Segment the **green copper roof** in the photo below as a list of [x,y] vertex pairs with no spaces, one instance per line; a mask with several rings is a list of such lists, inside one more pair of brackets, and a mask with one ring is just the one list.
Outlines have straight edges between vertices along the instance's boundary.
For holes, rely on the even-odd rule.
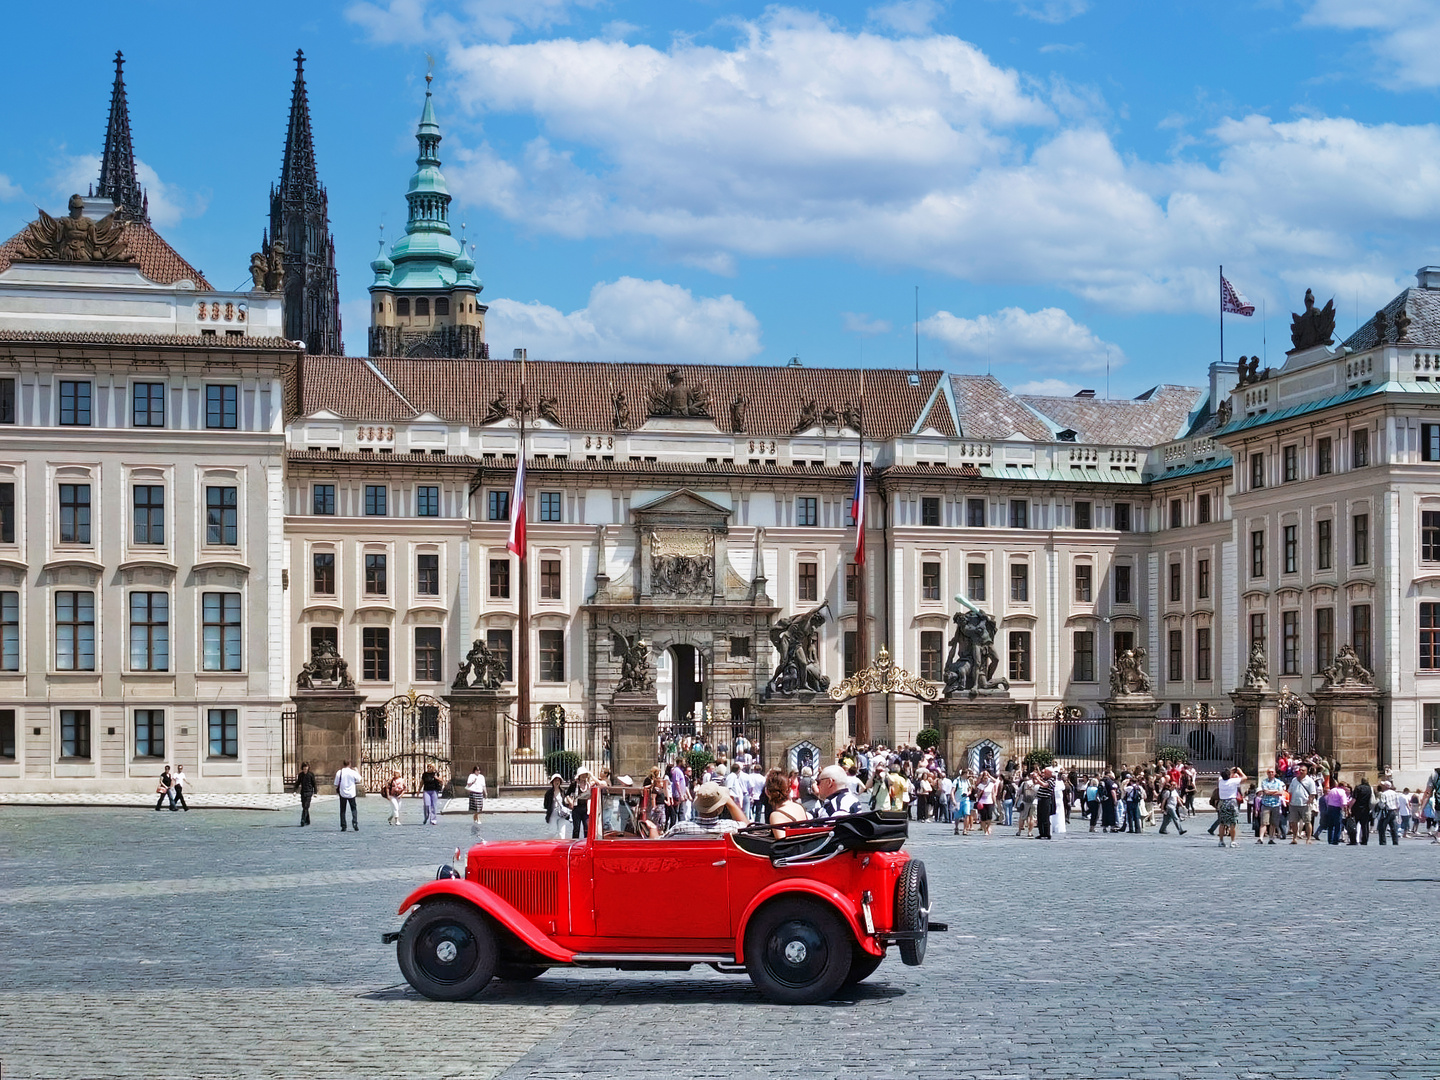
[[431,76],[427,76],[426,95],[416,135],[419,151],[416,161],[417,168],[410,180],[406,195],[409,210],[405,233],[391,247],[388,259],[381,257],[371,264],[376,276],[370,289],[383,288],[398,291],[428,291],[447,290],[456,286],[473,288],[478,292],[483,287],[473,273],[474,263],[465,253],[462,244],[453,237],[448,220],[448,212],[451,199],[442,171],[438,150],[442,137],[435,114],[430,84]]

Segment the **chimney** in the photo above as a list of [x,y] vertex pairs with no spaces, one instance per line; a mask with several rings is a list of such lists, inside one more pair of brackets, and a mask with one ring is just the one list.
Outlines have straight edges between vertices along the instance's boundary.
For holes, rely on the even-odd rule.
[[1440,289],[1440,266],[1432,266],[1421,267],[1416,273],[1417,282],[1420,288],[1430,290]]
[[525,360],[527,357],[527,350],[524,348],[514,348],[512,360]]

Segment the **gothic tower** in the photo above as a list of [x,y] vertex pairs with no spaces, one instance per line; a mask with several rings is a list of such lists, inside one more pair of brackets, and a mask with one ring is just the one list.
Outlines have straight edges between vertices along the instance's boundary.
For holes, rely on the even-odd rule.
[[287,339],[304,341],[309,354],[343,355],[334,244],[329,230],[327,191],[318,181],[303,65],[303,51],[296,50],[296,71],[280,184],[271,188],[270,228],[264,242],[267,251],[272,238],[284,243],[284,326]]
[[474,275],[475,263],[466,251],[464,241],[454,239],[448,219],[450,197],[437,151],[442,138],[434,110],[430,87],[432,76],[426,75],[426,96],[416,136],[419,147],[417,166],[407,189],[408,217],[404,235],[392,245],[388,257],[382,249],[370,266],[376,276],[369,288],[372,297],[369,355],[450,358],[488,358],[484,332],[485,305],[477,301],[483,286]]
[[148,199],[138,183],[123,73],[123,54],[118,50],[115,56],[116,68],[98,186],[94,190],[95,197],[109,197],[122,217],[148,223]]

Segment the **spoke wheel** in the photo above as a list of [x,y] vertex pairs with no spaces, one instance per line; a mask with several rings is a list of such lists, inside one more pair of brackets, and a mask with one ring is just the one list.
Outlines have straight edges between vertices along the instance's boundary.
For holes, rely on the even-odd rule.
[[807,1004],[829,999],[840,989],[850,971],[853,942],[849,929],[835,912],[825,903],[803,899],[780,899],[766,906],[755,916],[746,932],[745,950],[747,971],[756,987],[769,999],[786,1004]]
[[909,966],[917,966],[923,963],[927,946],[930,903],[926,870],[922,861],[912,858],[905,866],[896,882],[895,909],[895,930],[908,932],[921,931],[918,939],[898,941],[899,952],[903,963]]
[[435,1000],[465,1000],[480,992],[490,980],[496,969],[496,945],[493,931],[475,908],[456,901],[433,901],[422,905],[406,920],[397,943],[397,956],[404,978],[422,995]]

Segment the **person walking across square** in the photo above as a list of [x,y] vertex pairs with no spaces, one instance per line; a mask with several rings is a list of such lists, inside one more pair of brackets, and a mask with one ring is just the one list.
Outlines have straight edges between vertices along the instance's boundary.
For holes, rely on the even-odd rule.
[[334,784],[339,801],[341,830],[346,831],[345,815],[347,804],[350,811],[350,819],[354,830],[358,832],[357,788],[361,778],[358,772],[350,766],[350,761],[344,760],[334,779]]
[[173,779],[171,810],[176,810],[176,803],[188,813],[188,807],[184,793],[188,781],[184,773],[183,765],[177,765]]
[[429,825],[438,825],[438,817],[440,797],[443,788],[437,772],[434,765],[427,765],[421,779],[425,823]]
[[311,802],[317,790],[317,784],[313,771],[308,762],[303,762],[297,780],[297,790],[301,800],[302,813],[300,824],[303,827],[311,824],[310,811]]

